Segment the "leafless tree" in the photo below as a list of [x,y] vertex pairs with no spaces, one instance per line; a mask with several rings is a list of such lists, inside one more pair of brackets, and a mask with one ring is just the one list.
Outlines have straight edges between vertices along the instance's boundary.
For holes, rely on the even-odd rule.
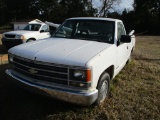
[[115,4],[118,4],[122,1],[120,0],[100,0],[101,3],[102,1],[102,5],[98,14],[98,16],[105,17],[106,17],[109,11],[110,10],[114,10],[114,8],[113,8]]

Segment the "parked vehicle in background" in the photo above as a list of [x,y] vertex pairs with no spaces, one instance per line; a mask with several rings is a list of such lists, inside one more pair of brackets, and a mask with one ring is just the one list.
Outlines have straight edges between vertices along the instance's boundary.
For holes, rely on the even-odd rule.
[[61,24],[56,24],[51,22],[45,21],[46,24],[49,25],[50,29],[50,34],[54,34],[53,33],[60,25]]
[[117,19],[101,18],[87,18],[71,18],[66,20],[54,33],[51,38],[40,40],[42,41],[32,42],[17,46],[9,50],[9,62],[12,67],[6,70],[6,72],[11,80],[24,88],[37,93],[44,95],[49,96],[73,103],[83,105],[90,105],[94,103],[100,105],[109,94],[110,81],[118,74],[128,61],[130,61],[131,55],[135,47],[135,36],[133,35],[134,31],[130,32],[129,35],[126,35],[126,31],[122,21]]
[[12,31],[3,33],[2,39],[2,43],[5,47],[10,48],[17,45],[24,43],[33,41],[41,39],[48,38],[50,37],[50,33],[49,26],[46,24],[42,22],[36,22],[38,23],[33,23],[29,24],[22,30]]

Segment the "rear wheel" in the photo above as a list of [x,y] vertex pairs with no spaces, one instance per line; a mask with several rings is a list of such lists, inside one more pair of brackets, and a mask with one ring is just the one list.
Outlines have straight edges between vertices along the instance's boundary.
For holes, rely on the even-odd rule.
[[95,105],[99,105],[104,102],[105,98],[108,97],[109,93],[110,83],[110,77],[108,73],[103,73],[100,79],[97,87],[98,91],[98,97],[95,103],[97,104]]
[[127,64],[129,64],[132,60],[132,58],[133,48],[130,54],[128,61],[127,59]]
[[129,64],[132,60],[132,55],[130,53],[130,56],[128,60],[127,59],[127,64]]

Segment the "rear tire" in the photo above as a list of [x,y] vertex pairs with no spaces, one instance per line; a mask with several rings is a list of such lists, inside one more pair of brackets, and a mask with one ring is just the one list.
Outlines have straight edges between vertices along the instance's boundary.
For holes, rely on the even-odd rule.
[[99,105],[104,102],[105,98],[109,96],[110,82],[110,77],[108,73],[103,73],[102,76],[101,76],[97,87],[98,91],[98,97],[95,103],[97,105]]
[[133,48],[130,54],[130,56],[126,63],[129,64],[132,60],[132,58]]
[[130,56],[128,60],[127,59],[127,64],[129,64],[132,60],[132,54],[130,54]]

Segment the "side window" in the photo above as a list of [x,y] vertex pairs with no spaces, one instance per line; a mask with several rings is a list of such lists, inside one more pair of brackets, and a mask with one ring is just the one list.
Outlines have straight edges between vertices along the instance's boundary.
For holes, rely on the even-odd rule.
[[117,38],[120,43],[121,35],[126,35],[126,32],[122,23],[120,21],[117,26],[118,27],[117,30],[118,28]]
[[40,29],[45,31],[43,32],[49,32],[49,28],[48,25],[43,25],[42,29]]

